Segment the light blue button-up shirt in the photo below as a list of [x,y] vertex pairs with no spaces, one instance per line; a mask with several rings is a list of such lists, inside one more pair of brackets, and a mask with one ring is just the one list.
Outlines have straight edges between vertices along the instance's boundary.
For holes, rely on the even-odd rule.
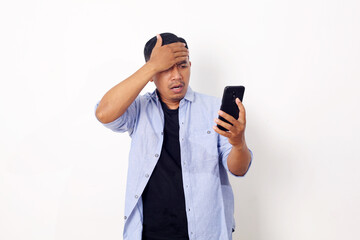
[[[229,171],[227,164],[227,157],[232,147],[227,138],[220,135],[213,130],[214,120],[218,115],[221,103],[220,99],[195,92],[189,86],[185,96],[179,103],[179,137],[181,156],[183,184],[185,199],[186,212],[188,223],[188,233],[190,240],[231,240],[233,229],[235,230],[234,207],[234,198],[232,188],[228,179],[228,173],[238,177]],[[163,142],[164,118],[163,111],[156,91],[143,95],[139,95],[122,116],[112,122],[102,125],[116,132],[128,132],[132,139],[129,157],[125,205],[125,222],[123,236],[125,240],[141,240],[143,214],[142,193],[159,159]],[[249,149],[251,156],[251,165],[253,154]],[[94,108],[97,108],[99,101]]]

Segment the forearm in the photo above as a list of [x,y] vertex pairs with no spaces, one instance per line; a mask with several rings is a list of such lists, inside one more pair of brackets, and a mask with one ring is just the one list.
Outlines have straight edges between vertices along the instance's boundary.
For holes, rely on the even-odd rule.
[[245,142],[242,146],[236,147],[233,146],[228,156],[227,161],[228,167],[230,171],[234,174],[238,176],[243,176],[247,171],[250,163],[251,157],[251,155],[247,146]]
[[136,98],[142,90],[154,75],[156,71],[152,64],[147,63],[137,71],[135,73],[112,88],[104,95],[99,104],[96,110],[96,116],[100,122],[104,123],[108,123],[113,121],[122,115]]

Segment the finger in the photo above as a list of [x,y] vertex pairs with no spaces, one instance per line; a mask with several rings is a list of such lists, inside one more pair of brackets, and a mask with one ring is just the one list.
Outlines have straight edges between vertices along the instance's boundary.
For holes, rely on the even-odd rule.
[[188,56],[183,56],[185,57],[176,57],[175,60],[176,64],[180,63],[187,60],[188,58]]
[[221,135],[228,138],[231,137],[231,133],[221,130],[216,126],[213,126],[213,128],[215,131],[216,132]]
[[173,56],[176,58],[179,57],[185,57],[189,56],[189,53],[187,52],[176,52],[176,54],[175,52]]
[[214,121],[219,125],[220,125],[225,128],[229,130],[230,131],[232,131],[234,129],[233,125],[232,125],[221,120],[216,118]]
[[157,34],[156,37],[157,37],[157,41],[154,47],[155,48],[161,47],[162,45],[162,39],[160,34]]
[[246,112],[244,107],[242,103],[239,98],[236,98],[236,104],[238,105],[239,111],[239,119],[237,120],[244,122],[246,121]]
[[169,44],[166,46],[173,47],[185,47],[187,49],[185,46],[186,46],[186,44],[181,42],[176,42]]
[[236,125],[240,123],[232,116],[220,110],[218,111],[220,112],[218,112],[220,116],[221,116],[227,120],[234,125]]
[[182,46],[178,46],[180,47],[175,47],[171,48],[174,53],[177,52],[188,52],[190,51],[186,48]]

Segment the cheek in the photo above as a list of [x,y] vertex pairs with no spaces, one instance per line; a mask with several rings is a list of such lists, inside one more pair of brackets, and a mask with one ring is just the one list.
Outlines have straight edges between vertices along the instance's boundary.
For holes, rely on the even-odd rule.
[[170,73],[169,71],[164,71],[160,73],[158,73],[157,78],[159,80],[163,82],[164,81],[169,77]]
[[168,83],[167,85],[167,78],[166,74],[167,75],[166,73],[163,73],[156,78],[156,82],[155,82],[158,87],[161,88],[167,87]]
[[188,80],[190,76],[190,71],[185,71],[185,73],[184,71],[182,75],[184,79]]

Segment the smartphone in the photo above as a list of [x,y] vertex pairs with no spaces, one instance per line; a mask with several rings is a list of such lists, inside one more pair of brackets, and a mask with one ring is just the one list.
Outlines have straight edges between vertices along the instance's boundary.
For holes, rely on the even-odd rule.
[[[221,110],[232,116],[236,119],[240,118],[239,117],[239,111],[240,111],[235,101],[238,97],[242,102],[245,89],[245,87],[243,86],[225,86],[220,109]],[[223,127],[218,124],[217,127],[222,130],[224,131],[228,131],[229,130]],[[225,119],[219,115],[219,119],[232,125],[232,124]]]

